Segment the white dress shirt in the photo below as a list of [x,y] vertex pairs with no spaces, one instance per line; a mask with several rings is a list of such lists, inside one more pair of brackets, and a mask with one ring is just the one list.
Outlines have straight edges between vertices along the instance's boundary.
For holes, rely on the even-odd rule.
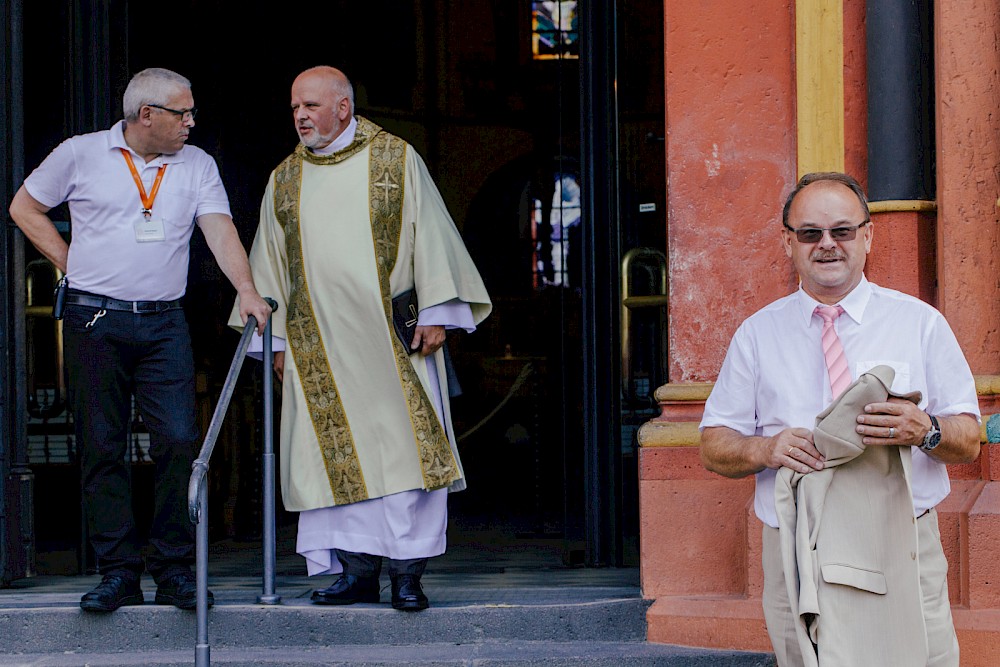
[[[724,426],[748,436],[772,436],[791,426],[812,429],[817,416],[833,399],[821,344],[822,319],[813,312],[819,304],[801,289],[768,305],[744,321],[735,334],[716,383],[707,402],[700,428]],[[936,309],[913,297],[872,284],[865,279],[839,303],[846,310],[834,323],[846,355],[853,380],[875,365],[886,364],[896,369],[892,390],[903,393],[915,390],[922,392],[920,408],[935,416],[968,413],[980,417],[975,382],[967,362],[948,323]],[[913,447],[912,491],[915,515],[935,506],[951,492],[946,466]],[[774,470],[768,468],[756,475],[755,512],[769,526],[778,527],[774,504]]]

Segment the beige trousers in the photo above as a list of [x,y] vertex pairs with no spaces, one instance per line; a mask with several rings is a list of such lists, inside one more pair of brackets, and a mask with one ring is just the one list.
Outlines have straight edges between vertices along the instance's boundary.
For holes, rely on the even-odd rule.
[[[936,511],[931,510],[917,520],[918,529],[920,580],[928,644],[928,661],[926,667],[959,667],[959,647],[953,624],[947,586],[947,562],[941,544]],[[783,575],[778,529],[764,525],[762,562],[764,574],[763,607],[766,624],[779,667],[796,667],[803,664]],[[819,667],[856,667],[850,666],[822,665]],[[895,667],[925,667],[900,665]]]

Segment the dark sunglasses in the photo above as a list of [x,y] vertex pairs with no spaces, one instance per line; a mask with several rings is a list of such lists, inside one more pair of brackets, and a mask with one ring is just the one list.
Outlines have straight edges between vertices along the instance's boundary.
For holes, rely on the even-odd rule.
[[829,232],[832,239],[837,242],[854,240],[859,229],[871,222],[867,220],[857,225],[828,228],[794,228],[783,222],[786,229],[795,233],[798,242],[805,244],[811,244],[819,242],[823,237],[824,232]]

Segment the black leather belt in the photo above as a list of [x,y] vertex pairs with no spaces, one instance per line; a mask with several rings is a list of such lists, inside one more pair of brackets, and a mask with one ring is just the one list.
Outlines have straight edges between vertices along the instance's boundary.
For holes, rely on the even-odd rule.
[[119,311],[127,311],[135,313],[156,313],[183,308],[182,299],[167,301],[126,301],[102,296],[70,291],[66,297],[66,304],[71,305],[77,305]]

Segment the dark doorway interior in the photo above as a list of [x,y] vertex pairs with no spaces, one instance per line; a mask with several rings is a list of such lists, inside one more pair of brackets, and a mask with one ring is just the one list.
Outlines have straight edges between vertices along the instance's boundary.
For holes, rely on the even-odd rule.
[[[150,3],[32,1],[25,4],[24,34],[26,173],[67,135],[104,128],[120,118],[120,97],[130,75],[152,65],[174,69],[191,78],[199,115],[191,141],[218,158],[241,238],[250,246],[268,173],[297,143],[288,108],[289,86],[298,71],[320,63],[341,67],[355,83],[357,112],[407,139],[424,157],[490,288],[496,311],[475,333],[450,335],[449,344],[463,390],[452,405],[470,489],[452,496],[450,541],[509,550],[543,544],[566,567],[585,564],[583,394],[581,325],[580,104],[579,42],[573,40],[574,23],[533,21],[532,2],[372,0],[363,4],[338,0],[298,9],[214,0],[182,0],[168,11]],[[619,188],[623,190],[623,244],[665,248],[662,182],[662,11],[627,1],[621,5],[622,25],[636,41],[622,42],[619,60],[630,67],[622,76],[622,148]],[[260,367],[248,361],[212,462],[210,497],[212,539],[240,543],[260,533]],[[81,540],[76,489],[73,446],[65,413],[32,417],[29,435],[36,490],[39,572],[65,573],[91,565]],[[186,309],[193,329],[202,414],[206,427],[239,335],[224,326],[234,295],[197,233],[194,238]],[[623,506],[617,565],[636,565],[637,510],[633,453],[621,476],[606,480]],[[55,371],[40,352],[31,381],[43,404],[54,398]],[[135,422],[134,487],[150,488],[140,422]],[[630,411],[646,409],[657,377],[647,358],[646,396],[625,403]],[[93,29],[108,46],[86,68],[81,65]],[[104,112],[84,97],[95,89],[108,98]],[[296,517],[280,510],[278,530],[292,528]],[[623,428],[623,453],[628,460],[634,429]],[[47,335],[40,324],[30,336],[43,348]],[[655,216],[637,206],[655,200]]]

